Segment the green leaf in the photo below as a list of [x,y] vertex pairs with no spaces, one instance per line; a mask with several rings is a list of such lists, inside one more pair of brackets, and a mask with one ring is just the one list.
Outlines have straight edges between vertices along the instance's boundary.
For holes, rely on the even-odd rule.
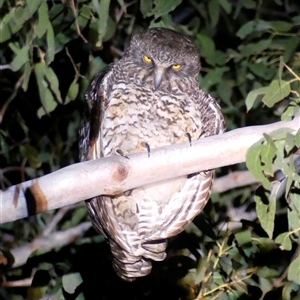
[[253,106],[258,97],[259,96],[264,95],[266,93],[267,89],[266,87],[262,87],[264,88],[259,88],[252,91],[248,94],[245,101],[247,109],[247,112],[249,112],[249,111]]
[[282,250],[288,250],[288,251],[292,249],[292,243],[290,239],[290,234],[289,232],[285,232],[276,237],[275,242],[281,245],[280,248]]
[[236,34],[239,38],[243,39],[248,35],[254,31],[264,31],[270,28],[270,25],[266,22],[261,20],[257,21],[256,20],[254,21],[252,20],[241,26],[241,27]]
[[24,1],[22,6],[18,6],[14,7],[11,8],[8,14],[7,13],[1,21],[0,19],[0,43],[1,43],[11,38],[12,35],[16,33],[21,29],[23,28],[24,24],[27,20],[31,19],[33,15],[38,9],[43,0],[33,0],[31,1]]
[[273,233],[274,229],[274,225],[276,206],[276,201],[270,197],[270,193],[262,188],[263,187],[259,187],[256,192],[256,194],[254,198],[256,204],[256,208],[257,214],[258,217],[262,227],[268,235],[269,238],[272,238]]
[[28,60],[25,64],[24,72],[23,77],[24,75],[24,79],[22,85],[22,89],[25,91],[27,91],[28,87],[28,85],[30,77],[32,71],[32,67],[30,62]]
[[96,18],[92,19],[92,23],[98,34],[97,40],[95,44],[96,47],[100,49],[102,48],[102,42],[107,30],[107,24],[109,16],[109,14],[110,0],[100,0],[102,1],[96,0],[92,0],[92,5],[97,14],[98,14],[99,18],[97,20]]
[[276,70],[276,68],[271,66],[269,66],[264,62],[259,62],[257,63],[250,63],[249,62],[248,67],[255,75],[260,77],[264,79],[265,80],[271,80],[273,77],[274,79],[274,74]]
[[285,32],[289,31],[293,28],[294,24],[293,23],[289,23],[284,21],[272,21],[270,22],[269,22],[271,29],[275,30],[273,31],[281,32]]
[[51,112],[52,111],[56,108],[57,104],[50,90],[49,91],[49,86],[47,80],[45,80],[46,78],[46,72],[48,71],[46,66],[45,63],[41,62],[35,65],[34,69],[35,73],[41,101],[42,103],[42,107],[38,110],[37,114],[39,118],[46,114]]
[[294,137],[295,141],[295,145],[298,147],[300,147],[300,128],[295,135],[295,139]]
[[165,1],[158,0],[154,0],[154,2],[155,8],[153,9],[151,14],[154,14],[156,19],[157,18],[163,16],[174,10],[177,6],[181,4],[182,0],[163,0]]
[[223,9],[224,9],[227,14],[230,14],[232,10],[232,4],[227,0],[219,0],[219,3]]
[[240,232],[239,232],[235,234],[235,237],[239,245],[240,246],[248,244],[251,244],[252,240],[251,242],[251,232],[248,230]]
[[45,75],[48,81],[48,86],[53,94],[55,95],[56,100],[62,103],[62,100],[59,88],[59,84],[58,79],[55,73],[51,67],[47,67],[43,70],[45,71]]
[[291,90],[290,83],[286,81],[282,80],[282,81],[277,80],[273,80],[267,89],[266,93],[262,99],[263,102],[269,107],[271,107],[278,102],[282,100],[290,94]]
[[293,281],[299,285],[300,285],[300,256],[298,252],[298,256],[293,260],[288,269],[288,280]]
[[246,163],[247,167],[249,170],[254,176],[254,177],[258,179],[266,189],[270,189],[271,185],[269,181],[265,176],[263,172],[263,168],[261,160],[261,152],[263,148],[261,144],[261,142],[257,142],[257,143],[250,147],[247,152],[246,157]]
[[151,11],[152,13],[153,1],[151,0],[141,0],[140,3],[140,10],[143,15],[144,19],[145,18],[152,15]]
[[41,38],[46,32],[48,27],[52,25],[50,24],[49,20],[49,17],[48,6],[46,2],[42,2],[38,10],[38,22],[34,29],[38,38]]
[[208,72],[206,76],[201,80],[201,87],[206,90],[207,90],[212,86],[222,81],[223,75],[228,69],[228,67],[216,67]]
[[63,276],[62,278],[62,282],[64,290],[70,294],[74,294],[74,293],[76,289],[83,281],[81,277],[80,273],[71,273],[73,274],[68,274]]
[[201,48],[201,56],[205,58],[206,58],[212,55],[215,51],[215,44],[212,38],[207,35],[203,33],[199,33],[197,36],[197,45],[198,43],[200,50]]
[[264,144],[261,152],[261,161],[264,165],[263,168],[264,174],[269,175],[273,175],[272,164],[276,154],[277,150],[277,149],[274,142],[270,136],[265,133],[263,135],[267,142],[268,143]]
[[289,154],[291,150],[295,147],[295,136],[293,134],[289,133],[287,133],[285,140],[285,149],[287,152],[287,154]]
[[66,97],[65,104],[66,104],[73,100],[77,97],[79,90],[79,85],[77,81],[75,79],[71,84],[68,90]]
[[272,278],[276,277],[280,274],[280,270],[276,270],[268,267],[260,267],[257,272],[256,274],[260,277],[267,278]]
[[210,0],[208,4],[208,9],[211,22],[211,26],[214,27],[218,24],[220,13],[220,5],[218,0]]
[[14,72],[19,70],[29,59],[29,45],[25,45],[23,48],[19,49],[18,53],[17,54],[11,63],[11,67]]
[[290,298],[293,296],[290,294],[295,294],[292,292],[296,292],[299,291],[299,285],[298,285],[293,282],[287,282],[284,286],[282,292],[282,299],[287,300],[292,300],[296,298],[292,297],[294,298]]
[[[292,230],[296,230],[300,228],[300,195],[295,193],[290,193],[289,197],[290,197],[289,205],[290,209],[288,211],[288,219],[289,229]],[[299,236],[299,231],[298,234]]]
[[49,24],[47,31],[47,48],[46,57],[46,61],[48,65],[54,61],[55,51],[55,40],[53,28],[51,24]]
[[272,40],[270,39],[263,39],[258,42],[254,43],[249,43],[245,45],[241,45],[239,48],[239,49],[244,57],[250,56],[254,54],[258,54],[265,50],[265,49],[269,48],[272,42]]

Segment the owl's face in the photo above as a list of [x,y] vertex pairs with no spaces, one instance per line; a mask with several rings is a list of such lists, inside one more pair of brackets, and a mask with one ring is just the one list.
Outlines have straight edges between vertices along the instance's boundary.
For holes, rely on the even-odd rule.
[[121,61],[130,68],[135,68],[136,72],[139,73],[143,83],[152,85],[153,89],[156,90],[162,87],[169,87],[172,82],[173,87],[175,82],[182,83],[186,80],[198,85],[200,66],[200,57],[198,48],[189,37],[169,29],[161,28],[153,28],[141,33],[134,35],[126,52]]

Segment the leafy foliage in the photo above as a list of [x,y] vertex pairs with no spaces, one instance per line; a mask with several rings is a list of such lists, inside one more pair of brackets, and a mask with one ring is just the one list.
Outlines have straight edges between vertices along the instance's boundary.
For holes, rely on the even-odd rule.
[[[300,113],[300,72],[299,3],[295,1],[212,0],[208,1],[141,0],[137,1],[84,0],[76,1],[22,1],[0,0],[0,105],[1,188],[43,175],[78,161],[77,132],[83,108],[83,95],[93,76],[104,66],[120,57],[132,32],[141,27],[165,26],[183,32],[193,37],[198,45],[202,56],[201,87],[220,100],[229,129],[250,125],[270,123],[279,120],[289,120]],[[99,299],[296,299],[300,294],[300,259],[299,252],[300,211],[299,160],[295,160],[300,144],[300,133],[283,130],[266,136],[249,150],[246,165],[262,184],[254,191],[253,187],[237,188],[218,195],[213,195],[212,200],[186,231],[170,241],[167,261],[154,264],[152,275],[129,284],[118,279],[111,268],[109,250],[102,237],[90,230],[68,246],[60,247],[50,233],[63,233],[87,220],[85,207],[68,208],[1,225],[0,274],[2,283],[0,299],[38,299],[48,296],[58,299],[93,299],[95,293]],[[33,253],[25,265],[12,269],[14,257],[29,243],[34,243],[38,237],[43,237],[53,244],[52,250],[45,251],[42,247]],[[223,168],[218,175],[246,168],[241,165]],[[255,204],[258,220],[250,218]],[[22,286],[27,278],[31,278],[34,269],[32,284]]]

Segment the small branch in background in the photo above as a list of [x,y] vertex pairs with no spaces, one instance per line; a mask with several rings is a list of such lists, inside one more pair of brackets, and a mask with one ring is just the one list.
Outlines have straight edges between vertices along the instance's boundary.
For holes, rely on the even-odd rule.
[[70,205],[61,208],[57,211],[51,221],[45,228],[42,236],[45,237],[49,236],[49,235],[53,230],[55,227],[68,211],[74,208],[77,205]]
[[17,248],[11,250],[11,253],[14,257],[15,261],[13,267],[17,267],[21,266],[26,263],[29,257],[34,251],[38,250],[42,250],[46,253],[56,247],[62,247],[74,242],[74,240],[83,235],[91,226],[91,222],[84,222],[75,227],[71,228],[67,230],[55,232],[50,234],[46,237],[44,236],[35,238],[32,242],[23,245]]
[[81,38],[84,42],[84,43],[88,43],[88,42],[84,36],[82,35],[79,24],[78,23],[77,9],[76,9],[75,5],[74,0],[70,0],[70,2],[69,2],[71,6],[72,11],[74,15],[75,23],[75,25],[77,33]]
[[5,113],[10,103],[16,96],[21,85],[22,85],[24,78],[24,76],[21,76],[14,86],[14,90],[10,97],[6,100],[0,111],[0,124],[2,123],[4,116]]
[[68,47],[65,48],[66,53],[70,60],[72,65],[75,72],[75,79],[77,80],[79,78],[80,74],[80,72],[79,72],[77,67],[72,57],[69,52]]
[[5,280],[0,284],[5,288],[24,287],[29,287],[31,286],[34,275],[34,272],[31,276],[31,277],[19,280],[13,281],[5,281]]
[[220,193],[225,192],[231,189],[253,184],[258,183],[258,180],[248,171],[234,171],[236,172],[232,172],[227,175],[215,179],[213,184],[213,188],[212,192],[215,193]]
[[6,64],[4,65],[0,65],[0,70],[11,69],[12,69],[11,65],[10,64]]

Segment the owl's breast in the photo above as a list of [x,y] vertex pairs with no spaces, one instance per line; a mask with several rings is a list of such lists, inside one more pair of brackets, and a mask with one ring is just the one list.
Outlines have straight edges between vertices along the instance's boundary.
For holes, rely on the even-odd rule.
[[162,92],[145,91],[142,87],[129,87],[125,84],[119,84],[114,86],[110,95],[107,107],[105,111],[101,128],[102,132],[102,140],[104,156],[110,155],[118,148],[126,152],[131,152],[146,151],[141,146],[145,141],[149,144],[151,148],[188,141],[188,133],[194,139],[198,138],[201,130],[201,124],[200,113],[194,101],[186,94],[182,94],[168,95]]

